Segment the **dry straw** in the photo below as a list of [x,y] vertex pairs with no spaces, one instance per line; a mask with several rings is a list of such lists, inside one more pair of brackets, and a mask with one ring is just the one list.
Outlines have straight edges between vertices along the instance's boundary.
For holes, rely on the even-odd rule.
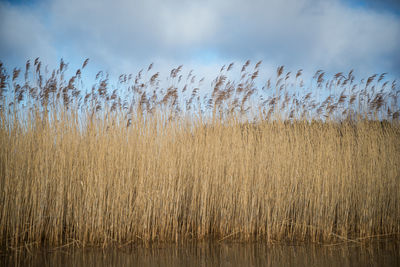
[[[247,61],[241,70],[242,79],[238,82],[228,79],[233,64],[223,69],[214,82],[210,94],[201,95],[193,74],[181,78],[182,66],[172,70],[164,88],[157,73],[150,73],[152,65],[135,77],[121,74],[118,88],[110,88],[107,75],[99,72],[96,84],[87,92],[81,92],[81,74],[88,61],[69,79],[65,79],[66,64],[62,61],[59,68],[52,73],[43,73],[40,61],[35,59],[33,68],[28,61],[24,80],[20,82],[18,69],[14,70],[11,81],[1,64],[0,171],[0,238],[3,249],[16,249],[29,246],[100,245],[104,246],[156,242],[179,242],[189,240],[289,241],[334,243],[343,241],[359,243],[375,238],[400,238],[400,136],[398,94],[394,83],[390,91],[378,90],[384,77],[375,82],[376,75],[369,77],[365,85],[353,83],[352,72],[346,77],[339,73],[329,82],[322,70],[316,75],[317,89],[332,92],[323,102],[316,102],[314,93],[299,95],[296,91],[301,83],[302,70],[297,71],[294,84],[289,77],[283,81],[284,66],[277,68],[276,88],[271,88],[271,78],[265,90],[259,90],[254,81],[259,75],[259,61],[252,72],[246,72],[251,62]],[[355,85],[360,91],[350,90]]]

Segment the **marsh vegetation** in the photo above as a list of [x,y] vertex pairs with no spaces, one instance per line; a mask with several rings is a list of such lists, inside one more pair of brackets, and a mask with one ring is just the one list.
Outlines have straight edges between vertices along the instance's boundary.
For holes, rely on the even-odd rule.
[[352,71],[348,74],[338,73],[329,79],[323,71],[316,71],[310,88],[303,84],[301,69],[294,73],[286,72],[283,66],[277,68],[276,75],[260,86],[258,80],[260,62],[253,65],[249,61],[239,68],[240,76],[237,81],[228,77],[235,64],[225,65],[211,85],[206,85],[191,72],[183,76],[181,66],[172,70],[165,81],[152,71],[152,65],[135,75],[120,75],[117,85],[111,85],[107,74],[99,72],[91,89],[84,87],[82,75],[88,61],[70,77],[66,77],[67,64],[62,61],[57,71],[45,72],[41,61],[27,62],[24,73],[16,68],[9,77],[4,65],[0,66],[1,95],[0,128],[0,238],[2,247],[8,250],[42,245],[59,246],[71,245],[82,246],[100,245],[121,247],[136,243],[171,242],[194,240],[338,243],[343,242],[361,243],[378,238],[400,238],[400,137],[398,90],[395,82],[386,81],[385,74],[373,75],[357,83]]

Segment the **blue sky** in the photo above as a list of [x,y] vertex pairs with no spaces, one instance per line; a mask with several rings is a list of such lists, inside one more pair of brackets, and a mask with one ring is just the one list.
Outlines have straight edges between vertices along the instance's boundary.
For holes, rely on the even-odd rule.
[[62,57],[69,63],[71,68],[78,68],[86,57],[90,58],[90,67],[93,71],[104,70],[116,75],[123,73],[134,73],[154,62],[156,67],[168,75],[170,69],[182,64],[188,69],[194,69],[199,75],[215,77],[220,67],[233,61],[240,64],[249,59],[253,61],[263,60],[263,71],[259,75],[269,77],[279,65],[285,65],[287,69],[294,71],[301,68],[311,73],[321,69],[331,73],[346,72],[354,68],[356,76],[360,78],[376,73],[388,72],[391,78],[400,78],[400,5],[398,0],[355,0],[351,1],[337,0],[318,1],[314,0],[237,0],[191,1],[175,0],[169,1],[149,0],[145,1],[113,0],[34,0],[0,1],[0,60],[10,67],[23,67],[26,60],[38,57],[51,67],[56,65]]

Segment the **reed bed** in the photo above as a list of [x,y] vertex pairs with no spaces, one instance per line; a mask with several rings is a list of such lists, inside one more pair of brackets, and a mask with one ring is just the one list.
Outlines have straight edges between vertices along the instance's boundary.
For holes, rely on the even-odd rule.
[[200,240],[333,243],[346,242],[362,243],[373,238],[400,238],[400,129],[397,97],[399,93],[394,82],[389,86],[382,75],[369,78],[359,84],[354,84],[354,76],[339,74],[325,82],[322,70],[314,77],[320,97],[325,92],[327,98],[319,102],[316,94],[306,92],[301,95],[301,70],[290,83],[290,74],[283,74],[284,67],[278,68],[275,82],[268,80],[263,88],[257,88],[258,62],[252,72],[246,72],[251,62],[243,64],[241,81],[230,81],[226,75],[233,64],[223,68],[212,84],[209,94],[202,95],[192,73],[183,78],[179,75],[182,67],[174,68],[163,86],[158,73],[151,74],[152,64],[147,69],[146,80],[141,76],[121,75],[116,87],[109,86],[107,74],[98,73],[96,85],[83,93],[81,74],[88,61],[70,79],[64,79],[67,66],[62,60],[58,70],[45,74],[37,58],[33,66],[27,61],[24,77],[20,77],[20,70],[16,68],[10,78],[2,64],[0,70],[1,93],[0,134],[0,244],[5,249],[47,245],[52,246],[125,246],[139,243],[196,241]]

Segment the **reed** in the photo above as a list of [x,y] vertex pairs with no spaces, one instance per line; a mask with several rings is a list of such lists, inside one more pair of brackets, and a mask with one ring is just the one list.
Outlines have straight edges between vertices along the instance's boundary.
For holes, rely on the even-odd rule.
[[[284,67],[278,67],[276,87],[258,89],[255,82],[261,62],[257,63],[253,72],[246,74],[250,61],[241,68],[244,76],[239,82],[229,80],[223,72],[232,69],[233,63],[216,78],[209,95],[199,95],[200,82],[194,81],[192,72],[186,79],[180,77],[181,67],[172,70],[166,87],[161,87],[159,73],[144,75],[150,79],[144,82],[143,74],[120,76],[119,88],[110,88],[107,75],[99,72],[97,82],[88,93],[81,92],[81,73],[89,61],[69,79],[64,79],[67,65],[62,60],[59,69],[45,77],[37,58],[32,68],[27,62],[24,79],[19,78],[20,71],[16,68],[11,79],[1,64],[0,163],[0,237],[2,249],[13,249],[29,246],[96,245],[105,246],[155,242],[180,242],[188,240],[287,241],[323,243],[350,242],[361,243],[376,237],[400,238],[400,129],[396,87],[394,82],[388,92],[376,89],[377,85],[387,87],[383,77],[371,87],[375,79],[370,77],[365,84],[353,84],[351,73],[340,81],[341,74],[326,83],[328,92],[332,86],[348,88],[332,93],[320,104],[309,93],[296,98],[296,86],[301,80],[302,70],[297,72],[294,83],[290,84],[290,74],[284,75]],[[316,76],[320,91],[325,77],[320,70]],[[285,82],[278,80],[288,76]]]

